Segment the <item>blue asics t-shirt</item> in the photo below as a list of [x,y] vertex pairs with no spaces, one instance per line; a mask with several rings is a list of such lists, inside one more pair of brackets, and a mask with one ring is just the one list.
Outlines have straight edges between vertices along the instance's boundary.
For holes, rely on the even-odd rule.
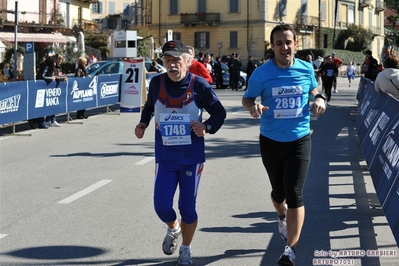
[[313,67],[305,61],[299,59],[295,59],[294,64],[290,67],[282,69],[276,66],[272,59],[255,70],[249,80],[248,89],[245,91],[244,98],[261,98],[261,104],[269,107],[269,110],[264,111],[261,117],[260,134],[276,141],[287,142],[296,140],[310,133],[309,92],[316,88],[318,84],[315,78]]

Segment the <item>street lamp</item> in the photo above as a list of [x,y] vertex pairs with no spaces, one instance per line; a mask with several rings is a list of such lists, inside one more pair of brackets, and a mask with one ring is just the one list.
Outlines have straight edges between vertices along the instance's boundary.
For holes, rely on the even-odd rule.
[[15,80],[18,80],[17,69],[17,61],[18,57],[17,46],[18,45],[17,42],[18,24],[18,0],[16,0],[15,3],[15,22],[14,39],[14,65],[13,67]]

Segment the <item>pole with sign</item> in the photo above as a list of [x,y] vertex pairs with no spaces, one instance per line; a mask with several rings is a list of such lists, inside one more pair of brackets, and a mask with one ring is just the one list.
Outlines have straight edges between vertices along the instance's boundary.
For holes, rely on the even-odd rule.
[[23,64],[23,70],[24,80],[32,80],[36,79],[36,63],[34,49],[34,42],[26,42],[25,45],[25,54]]
[[130,59],[124,60],[122,79],[121,85],[122,87],[121,93],[120,112],[140,112],[143,100],[143,92],[145,92],[145,71],[144,58],[134,58]]

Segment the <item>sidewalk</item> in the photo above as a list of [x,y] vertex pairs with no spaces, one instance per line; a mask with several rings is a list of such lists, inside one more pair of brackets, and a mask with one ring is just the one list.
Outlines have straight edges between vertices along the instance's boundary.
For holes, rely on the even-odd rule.
[[[298,265],[327,265],[332,264],[323,263],[323,259],[332,259],[332,253],[344,250],[355,250],[358,254],[341,252],[341,259],[346,259],[354,265],[370,266],[381,265],[397,265],[398,257],[398,248],[383,212],[380,208],[376,208],[379,204],[369,173],[359,145],[355,124],[357,117],[357,109],[356,93],[360,78],[355,79],[349,88],[347,78],[338,78],[338,93],[333,93],[330,104],[325,114],[312,122],[312,161],[304,193],[307,212],[311,214],[306,219],[300,242],[301,250],[305,244],[309,257],[314,250],[312,258],[317,260],[310,261],[310,258],[298,261]],[[370,256],[380,249],[394,252],[396,257]],[[328,244],[324,241],[329,238]]]

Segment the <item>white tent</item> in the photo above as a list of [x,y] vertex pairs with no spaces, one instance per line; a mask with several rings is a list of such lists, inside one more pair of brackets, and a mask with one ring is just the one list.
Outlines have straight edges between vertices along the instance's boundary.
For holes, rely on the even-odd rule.
[[0,62],[2,62],[6,51],[6,47],[3,42],[0,41]]

